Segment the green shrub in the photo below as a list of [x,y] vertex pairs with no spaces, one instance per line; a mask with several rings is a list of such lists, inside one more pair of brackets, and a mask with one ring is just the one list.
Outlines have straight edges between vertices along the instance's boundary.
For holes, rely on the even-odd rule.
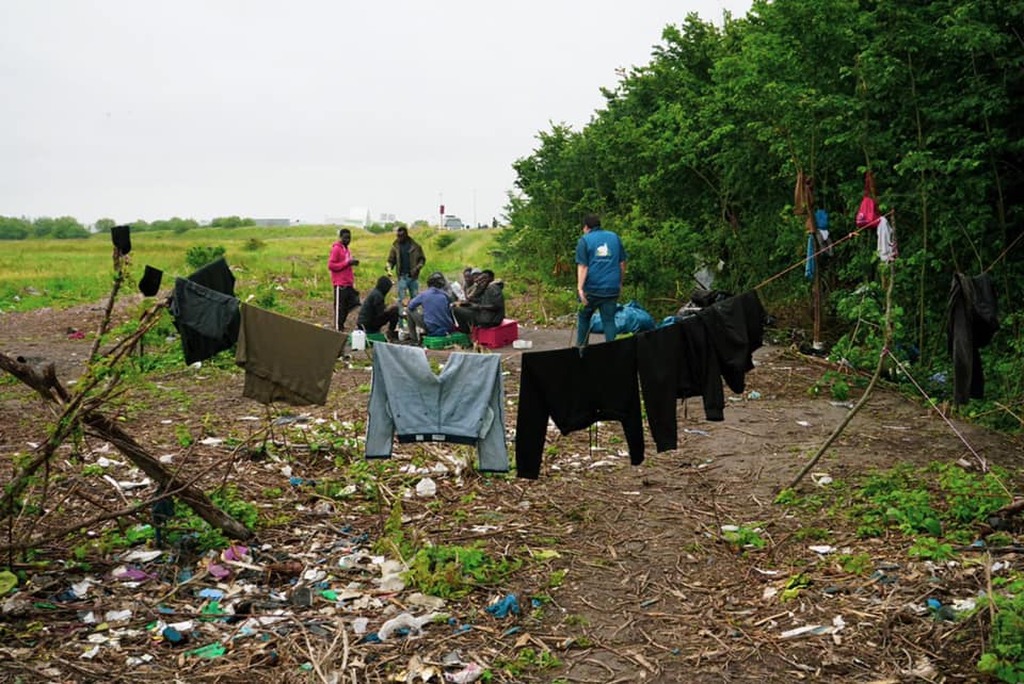
[[214,261],[226,253],[226,249],[222,246],[213,247],[209,246],[196,245],[189,248],[186,254],[186,263],[193,269],[198,269]]

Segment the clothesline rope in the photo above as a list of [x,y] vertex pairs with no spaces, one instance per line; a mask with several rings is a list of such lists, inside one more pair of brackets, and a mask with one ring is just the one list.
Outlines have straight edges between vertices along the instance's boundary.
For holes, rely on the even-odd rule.
[[996,258],[982,273],[987,273],[993,269],[1017,244],[1024,237],[1024,233],[1020,234],[1010,245],[1003,249],[1001,253]]
[[883,355],[888,355],[902,372],[909,378],[914,387],[918,390],[928,403],[938,414],[952,431],[961,441],[978,461],[983,472],[988,472],[988,467],[987,462],[982,458],[964,436],[942,411],[940,411],[933,400],[914,378],[906,368],[887,347],[882,350]]
[[[815,258],[846,241],[858,236],[862,231],[872,226],[857,227],[851,232],[830,245],[824,247],[813,253],[813,257]],[[772,276],[752,288],[755,290],[759,290],[763,287],[793,270],[806,265],[807,256],[799,261]],[[886,217],[892,217],[895,212],[891,211],[882,215]]]

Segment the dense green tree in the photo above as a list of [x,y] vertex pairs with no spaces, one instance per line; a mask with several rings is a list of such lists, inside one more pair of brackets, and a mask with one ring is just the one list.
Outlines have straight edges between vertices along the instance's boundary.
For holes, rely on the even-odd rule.
[[31,222],[24,218],[0,216],[0,239],[5,240],[18,240],[28,238],[33,232],[33,227]]
[[111,218],[100,218],[95,223],[95,231],[101,233],[109,233],[110,229],[117,225],[115,220]]
[[228,228],[235,228],[255,225],[255,220],[251,218],[244,218],[237,216],[230,216],[226,217],[220,217],[214,218],[211,222],[211,227]]
[[[716,27],[690,15],[681,25],[666,27],[649,63],[621,73],[619,83],[602,91],[607,102],[580,131],[557,123],[538,135],[536,149],[513,164],[517,179],[507,207],[510,227],[502,236],[502,254],[538,279],[567,286],[572,282],[572,252],[583,213],[594,211],[623,236],[632,262],[628,283],[645,302],[668,309],[693,286],[692,271],[700,265],[726,263],[717,286],[736,291],[759,285],[770,303],[809,303],[809,287],[799,267],[806,247],[803,219],[793,214],[793,192],[798,170],[813,178],[816,206],[829,212],[832,238],[839,242],[825,275],[831,338],[847,333],[842,313],[858,309],[845,300],[863,296],[857,286],[875,278],[874,233],[855,231],[854,220],[867,169],[875,173],[880,204],[895,226],[900,250],[895,289],[904,345],[919,347],[926,364],[945,359],[945,304],[952,272],[993,270],[1000,286],[1005,331],[989,353],[996,358],[1019,358],[1024,240],[1020,204],[1013,199],[1024,195],[1024,40],[1024,2],[992,0],[918,2],[914,0],[756,0],[747,16]],[[1005,392],[1021,394],[1024,372],[1000,373]]]

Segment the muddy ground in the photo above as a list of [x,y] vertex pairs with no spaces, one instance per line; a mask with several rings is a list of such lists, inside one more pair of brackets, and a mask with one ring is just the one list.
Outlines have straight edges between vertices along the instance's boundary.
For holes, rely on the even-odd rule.
[[[327,406],[271,410],[241,397],[243,375],[229,364],[160,370],[135,383],[104,408],[147,449],[209,490],[227,483],[261,512],[256,538],[227,578],[217,579],[208,569],[220,560],[172,546],[157,560],[127,562],[128,549],[88,548],[88,542],[150,520],[147,511],[4,555],[23,580],[0,616],[0,681],[427,682],[481,664],[496,682],[933,682],[982,681],[975,669],[989,624],[984,614],[954,621],[937,618],[924,607],[930,597],[944,605],[977,596],[993,574],[991,556],[967,553],[955,564],[914,561],[906,553],[912,541],[896,534],[863,539],[843,516],[773,504],[775,493],[788,484],[846,416],[862,391],[855,386],[847,401],[809,392],[829,367],[784,345],[759,349],[743,395],[728,397],[724,422],[705,422],[699,399],[679,403],[680,448],[657,455],[649,442],[647,462],[631,467],[616,423],[564,436],[550,430],[540,480],[482,475],[463,467],[473,452],[436,445],[396,445],[394,461],[371,471],[375,486],[366,489],[360,448],[370,374],[365,353],[338,362]],[[880,385],[798,489],[804,494],[819,492],[823,475],[843,483],[897,463],[961,462],[975,468],[978,458],[1016,470],[1024,461],[1021,441],[941,416],[937,411]],[[524,562],[518,571],[436,609],[448,616],[409,634],[370,644],[355,630],[360,617],[371,633],[404,611],[418,617],[432,610],[406,590],[381,585],[379,561],[367,550],[381,538],[395,501],[402,501],[403,531],[420,544],[482,546],[494,558]],[[117,451],[87,435],[58,453],[41,507],[5,525],[4,547],[152,496],[154,487],[118,488],[140,477]],[[53,363],[65,383],[79,375],[103,310],[102,303],[66,310],[0,314],[0,352]],[[13,462],[46,438],[53,412],[21,384],[5,377],[0,385],[0,458],[8,480]],[[521,351],[502,349],[510,436],[514,425]],[[569,329],[522,326],[520,337],[534,341],[534,351],[568,345]],[[729,524],[759,530],[764,548],[742,547],[722,537]],[[484,610],[489,603],[515,594],[521,611],[502,618]],[[162,627],[185,621],[191,630],[181,645],[162,638]],[[871,560],[860,572],[845,571],[836,558],[862,554]],[[434,498],[410,493],[425,474],[438,484]],[[224,591],[219,613],[202,613],[210,604],[202,589]],[[86,577],[96,581],[83,598],[61,593]],[[140,302],[129,297],[118,306],[119,321],[136,315]],[[125,566],[143,571],[141,584],[123,580]],[[802,587],[786,602],[782,593],[799,575]],[[341,559],[367,552],[354,567]],[[995,560],[1017,565],[1013,554]],[[448,352],[428,352],[441,363]]]

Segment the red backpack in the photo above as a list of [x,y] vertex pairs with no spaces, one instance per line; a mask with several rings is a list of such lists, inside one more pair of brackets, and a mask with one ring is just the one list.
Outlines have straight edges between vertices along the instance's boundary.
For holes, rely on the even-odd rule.
[[865,173],[865,183],[864,194],[855,218],[855,224],[857,228],[877,228],[879,221],[881,217],[875,197],[875,186],[872,172],[870,170]]

